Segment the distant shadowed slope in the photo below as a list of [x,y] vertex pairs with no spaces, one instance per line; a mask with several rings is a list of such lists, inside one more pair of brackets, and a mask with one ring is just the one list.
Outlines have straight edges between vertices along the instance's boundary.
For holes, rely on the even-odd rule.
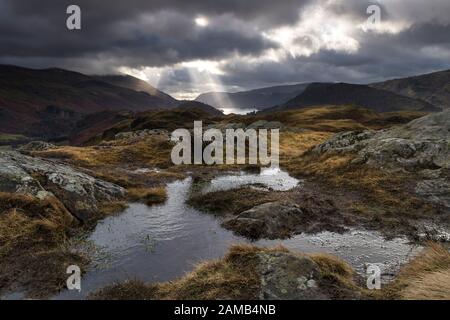
[[167,102],[163,99],[145,92],[139,92],[123,87],[114,85],[80,73],[56,68],[39,70],[7,65],[0,65],[0,126],[3,132],[18,133],[35,136],[46,137],[64,136],[71,131],[74,124],[82,115],[106,110],[115,111],[124,110],[141,111],[167,108]]
[[446,109],[450,109],[450,70],[449,70],[422,75],[397,79],[372,84],[371,86],[375,88],[382,89],[413,98],[420,99],[428,102],[439,108]]
[[196,101],[183,101],[178,105],[177,109],[195,109],[197,108],[213,116],[220,116],[224,115],[223,112],[207,104]]
[[102,76],[95,76],[96,79],[109,83],[113,85],[131,89],[138,92],[145,92],[153,96],[157,97],[161,99],[166,103],[166,107],[175,107],[179,103],[176,99],[165,93],[155,88],[145,81],[134,77],[129,75],[104,75]]
[[233,93],[219,92],[211,92],[202,94],[197,97],[196,100],[210,105],[216,108],[234,108],[247,109],[252,108],[260,110],[279,104],[285,103],[287,101],[296,96],[304,90],[308,84],[298,84],[294,85],[277,86]]
[[283,105],[264,110],[264,112],[268,112],[302,108],[314,106],[333,105],[350,105],[362,107],[379,112],[404,111],[437,111],[441,110],[424,101],[403,96],[387,91],[370,87],[365,85],[361,85],[342,83],[313,83],[306,88],[301,94],[284,104]]

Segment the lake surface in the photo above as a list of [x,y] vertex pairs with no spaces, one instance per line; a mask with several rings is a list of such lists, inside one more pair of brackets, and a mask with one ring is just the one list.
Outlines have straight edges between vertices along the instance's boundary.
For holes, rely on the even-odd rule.
[[[88,240],[96,248],[93,252],[93,261],[81,284],[82,292],[65,290],[53,299],[83,299],[92,291],[114,283],[130,279],[138,279],[149,282],[155,282],[172,280],[192,270],[198,262],[222,257],[231,245],[239,243],[249,243],[248,240],[222,228],[219,220],[186,205],[193,179],[188,178],[167,185],[168,199],[164,204],[150,207],[140,203],[132,203],[122,214],[109,217],[99,222],[94,231],[89,235]],[[314,235],[298,235],[290,239],[274,241],[263,240],[252,243],[263,246],[284,245],[289,248],[307,252],[327,252],[341,257],[351,264],[361,275],[367,263],[378,263],[387,270],[387,276],[420,249],[409,244],[405,238],[399,238],[387,241],[379,233],[359,230],[353,230],[344,234],[325,232]],[[281,170],[267,169],[258,174],[241,173],[227,175],[214,179],[203,189],[209,191],[225,190],[248,184],[262,184],[275,190],[287,190],[297,186],[300,182]]]
[[227,115],[230,114],[236,114],[245,115],[245,114],[257,111],[259,110],[252,108],[219,108],[223,113]]

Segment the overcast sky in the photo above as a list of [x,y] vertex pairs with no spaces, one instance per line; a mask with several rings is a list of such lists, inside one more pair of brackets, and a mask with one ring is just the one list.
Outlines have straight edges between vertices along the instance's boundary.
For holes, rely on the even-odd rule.
[[[194,98],[200,93],[208,91],[235,91],[273,85],[315,81],[339,81],[363,83],[423,73],[450,68],[450,0],[384,0],[376,1],[354,0],[223,0],[208,1],[170,0],[69,0],[43,0],[39,1],[19,0],[0,0],[0,63],[15,64],[35,68],[60,67],[91,74],[127,73],[149,81],[153,85],[179,98]],[[82,16],[82,30],[70,31],[66,28],[66,7],[71,4],[80,5]],[[381,9],[381,23],[367,24],[367,7],[376,3]]]

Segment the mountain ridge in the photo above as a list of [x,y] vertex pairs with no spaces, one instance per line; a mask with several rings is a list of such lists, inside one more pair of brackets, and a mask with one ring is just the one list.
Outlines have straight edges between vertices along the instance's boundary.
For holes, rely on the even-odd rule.
[[170,103],[158,96],[153,96],[149,93],[111,84],[94,77],[77,72],[58,68],[34,69],[10,65],[0,65],[0,125],[2,132],[11,133],[19,133],[32,136],[51,137],[67,134],[71,130],[74,123],[84,115],[104,111],[119,111],[123,110],[140,111],[171,108]]
[[151,85],[146,81],[140,79],[126,74],[119,74],[115,75],[98,75],[92,76],[101,81],[109,83],[113,85],[126,88],[131,89],[138,92],[144,92],[162,99],[162,100],[166,102],[166,107],[175,107],[178,105],[179,101],[171,96],[159,90]]
[[425,74],[401,78],[398,78],[371,84],[372,87],[382,89],[413,98],[417,98],[428,102],[442,109],[450,109],[450,69]]
[[269,87],[259,88],[251,90],[235,92],[231,93],[227,92],[207,92],[201,94],[194,100],[208,104],[219,109],[224,108],[230,108],[245,109],[254,108],[259,110],[264,109],[283,102],[287,101],[301,92],[306,88],[307,83],[299,83],[301,84],[287,85],[282,85]]
[[343,83],[311,83],[301,94],[281,105],[263,110],[262,112],[269,112],[296,109],[315,106],[334,105],[350,105],[362,107],[379,112],[402,111],[440,111],[440,109],[435,107],[429,103],[421,100],[407,97],[388,91],[371,87],[366,85]]

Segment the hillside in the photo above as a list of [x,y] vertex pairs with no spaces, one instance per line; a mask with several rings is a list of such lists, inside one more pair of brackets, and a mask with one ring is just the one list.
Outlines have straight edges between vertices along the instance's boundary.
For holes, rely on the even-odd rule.
[[399,94],[413,98],[420,99],[432,104],[437,107],[444,109],[450,108],[450,70],[447,70],[423,75],[391,80],[370,85],[375,88],[387,90]]
[[32,136],[49,137],[62,136],[72,130],[73,124],[85,114],[108,110],[113,111],[125,110],[140,111],[155,109],[163,109],[168,107],[167,101],[158,96],[143,92],[139,92],[123,87],[114,85],[80,73],[55,68],[38,70],[6,65],[0,65],[0,125],[4,133],[18,133]]
[[131,89],[138,92],[144,92],[161,99],[165,102],[164,107],[175,107],[180,102],[175,99],[169,95],[159,90],[152,86],[147,82],[129,75],[103,75],[101,76],[95,76],[95,78],[101,81],[106,82],[113,85]]
[[212,116],[220,116],[224,115],[223,112],[207,104],[196,101],[182,101],[177,107],[177,109],[183,109],[181,110],[192,109],[199,109],[207,113]]
[[264,110],[266,112],[278,111],[302,108],[314,106],[333,105],[350,105],[362,107],[378,112],[407,111],[438,111],[441,110],[424,101],[403,96],[387,91],[370,87],[365,85],[361,85],[342,83],[312,83],[303,92],[283,105]]
[[259,110],[263,109],[286,102],[300,93],[305,89],[308,84],[299,84],[295,85],[291,85],[270,87],[252,90],[233,93],[221,92],[211,92],[202,94],[197,97],[196,100],[210,105],[216,108],[240,108],[244,109],[249,108],[254,108]]

